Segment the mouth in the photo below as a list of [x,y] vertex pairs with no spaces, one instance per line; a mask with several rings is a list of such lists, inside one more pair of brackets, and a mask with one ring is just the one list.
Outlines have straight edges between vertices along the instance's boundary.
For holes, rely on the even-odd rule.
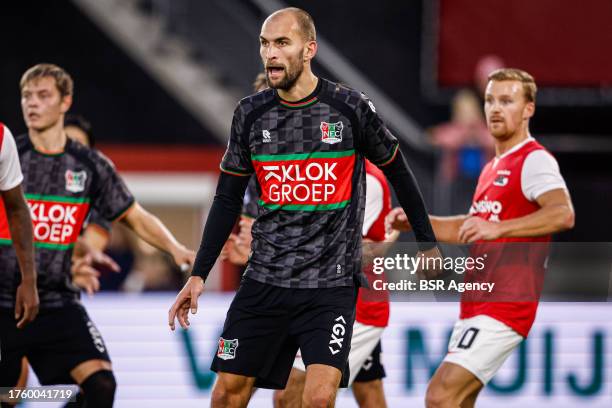
[[267,65],[266,70],[268,77],[270,80],[274,80],[280,78],[283,74],[285,70],[284,67],[280,66],[268,66]]
[[27,118],[32,121],[36,120],[40,118],[40,117],[41,116],[36,113],[35,113],[32,112],[27,114]]
[[490,119],[490,123],[493,124],[503,124],[504,122],[503,118],[499,117],[494,117]]

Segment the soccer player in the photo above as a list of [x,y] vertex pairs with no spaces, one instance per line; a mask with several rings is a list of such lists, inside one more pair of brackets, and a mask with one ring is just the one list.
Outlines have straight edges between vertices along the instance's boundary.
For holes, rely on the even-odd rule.
[[228,147],[221,164],[222,171],[191,277],[178,295],[168,314],[170,327],[174,329],[176,317],[183,329],[189,326],[188,314],[197,312],[197,299],[204,290],[204,281],[216,260],[240,213],[243,196],[251,174],[256,173],[261,193],[260,212],[252,227],[252,253],[240,287],[229,309],[212,367],[218,374],[212,393],[212,407],[245,407],[254,387],[283,389],[299,347],[306,367],[306,378],[302,402],[304,407],[332,406],[339,383],[346,387],[348,376],[346,365],[354,318],[357,287],[366,284],[361,268],[361,237],[365,196],[364,157],[381,167],[414,225],[415,234],[426,256],[438,259],[440,255],[418,186],[398,147],[398,142],[382,122],[373,104],[362,93],[313,75],[310,64],[317,51],[315,28],[311,17],[304,10],[289,8],[272,13],[264,22],[260,34],[260,53],[266,72],[269,89],[241,100],[234,114]]
[[[39,273],[38,284],[41,313],[39,317],[23,330],[17,330],[5,320],[0,322],[0,340],[3,348],[0,363],[0,387],[14,386],[21,370],[21,358],[25,356],[43,385],[77,383],[84,393],[86,407],[112,407],[116,384],[106,346],[101,335],[79,301],[79,290],[71,283],[70,274],[72,249],[80,233],[83,223],[91,205],[103,218],[124,222],[147,242],[170,253],[178,265],[192,263],[195,254],[180,244],[157,218],[147,212],[136,202],[111,163],[97,152],[69,139],[63,129],[64,117],[72,102],[73,84],[71,77],[60,67],[50,64],[39,64],[27,70],[20,81],[22,111],[29,132],[16,138],[24,179],[23,186],[32,216],[35,244],[37,248],[35,258]],[[19,280],[14,251],[9,247],[1,247],[0,253],[5,262],[0,273],[0,309],[13,309],[15,302],[16,290]]]
[[[512,242],[547,243],[552,234],[572,228],[574,224],[574,211],[570,197],[556,161],[529,133],[529,122],[535,111],[536,85],[533,76],[519,69],[505,68],[492,72],[488,78],[484,107],[488,128],[495,141],[496,156],[482,170],[469,214],[446,217],[430,217],[437,238],[442,242],[459,243],[474,243],[484,247],[490,242],[502,245]],[[510,302],[489,301],[485,302],[470,301],[462,297],[460,318],[454,328],[446,357],[430,381],[426,396],[427,407],[473,407],[480,391],[495,374],[509,355],[528,334],[536,315],[538,294],[534,294],[532,301]],[[513,278],[523,289],[536,286],[544,271],[544,257],[537,258],[543,262],[524,264],[519,274],[513,269]],[[396,229],[408,230],[410,225],[402,209],[395,209],[388,215],[388,224]],[[466,282],[478,279],[477,273],[465,275]],[[493,267],[504,267],[500,261]]]

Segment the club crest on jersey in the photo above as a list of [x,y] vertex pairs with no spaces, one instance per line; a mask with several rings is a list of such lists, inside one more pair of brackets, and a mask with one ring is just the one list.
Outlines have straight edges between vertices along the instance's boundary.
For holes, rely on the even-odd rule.
[[335,123],[321,122],[320,127],[322,134],[322,142],[329,144],[333,144],[338,143],[342,141],[342,131],[344,127],[343,123],[344,122],[340,121]]
[[507,185],[509,180],[507,176],[502,175],[498,175],[493,182],[493,185],[503,187]]
[[84,191],[85,187],[85,183],[87,178],[87,174],[84,170],[82,171],[75,171],[67,170],[65,174],[66,184],[66,190],[71,192],[76,193]]
[[217,357],[224,360],[235,359],[236,353],[238,346],[238,339],[234,339],[228,340],[220,337],[218,345]]

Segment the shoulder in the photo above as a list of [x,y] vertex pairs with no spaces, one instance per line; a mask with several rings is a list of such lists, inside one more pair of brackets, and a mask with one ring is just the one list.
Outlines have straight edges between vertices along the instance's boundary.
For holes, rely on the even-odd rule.
[[272,104],[276,101],[275,93],[273,89],[266,89],[261,91],[243,98],[239,101],[236,107],[234,114],[235,116],[246,117],[251,114],[262,108]]
[[79,161],[86,165],[96,172],[105,171],[115,171],[115,167],[111,160],[97,149],[91,148],[75,141],[69,140],[66,146],[66,151],[73,156]]
[[345,84],[335,82],[322,78],[320,79],[323,81],[321,93],[325,98],[345,104],[355,110],[361,109],[371,103],[366,94]]

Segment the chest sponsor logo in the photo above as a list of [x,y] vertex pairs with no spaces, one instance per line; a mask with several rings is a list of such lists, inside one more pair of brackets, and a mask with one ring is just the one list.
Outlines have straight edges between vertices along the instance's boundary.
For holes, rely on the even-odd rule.
[[354,150],[338,152],[315,152],[307,154],[269,155],[253,156],[253,162],[262,191],[260,204],[269,208],[280,208],[288,210],[303,210],[307,211],[336,209],[345,207],[350,200],[352,185],[352,177],[355,160]]
[[34,240],[39,246],[43,246],[60,248],[72,246],[76,242],[84,221],[89,209],[89,203],[87,199],[83,198],[74,198],[58,197],[49,199],[43,198],[29,198],[26,196],[33,224]]
[[344,126],[343,122],[341,121],[335,123],[321,122],[320,127],[322,134],[322,142],[329,144],[334,144],[338,143],[342,141],[342,133]]
[[471,215],[476,215],[489,220],[493,222],[499,222],[500,220],[499,216],[503,209],[502,203],[498,201],[494,201],[488,200],[485,196],[485,199],[473,203],[469,211]]
[[217,357],[224,360],[235,359],[237,349],[239,344],[238,339],[233,339],[229,340],[221,337],[219,340],[218,345]]
[[67,170],[65,174],[66,186],[66,190],[74,193],[83,192],[85,188],[85,183],[87,178],[87,174],[84,170],[82,171],[77,171]]

